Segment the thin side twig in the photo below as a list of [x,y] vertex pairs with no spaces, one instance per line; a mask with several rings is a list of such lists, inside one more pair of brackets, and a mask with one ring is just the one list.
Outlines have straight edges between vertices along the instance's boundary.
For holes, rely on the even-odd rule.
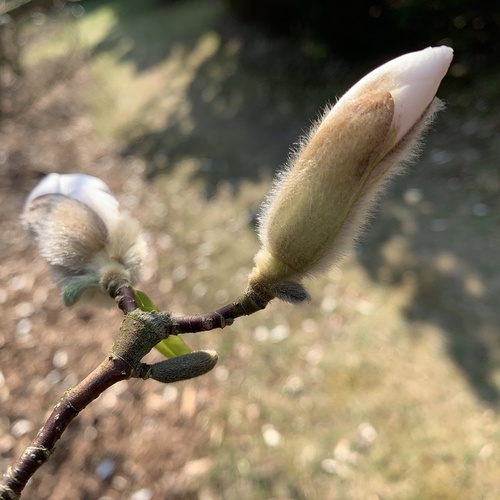
[[275,296],[255,289],[249,289],[246,293],[233,302],[209,313],[197,315],[177,317],[172,317],[172,329],[170,334],[174,335],[186,333],[195,333],[207,331],[232,325],[235,319],[242,316],[247,316],[264,309]]

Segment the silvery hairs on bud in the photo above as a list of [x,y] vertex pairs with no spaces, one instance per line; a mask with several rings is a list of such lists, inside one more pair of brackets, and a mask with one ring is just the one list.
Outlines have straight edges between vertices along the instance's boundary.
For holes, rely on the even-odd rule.
[[[438,47],[404,55],[387,63],[366,76],[344,95],[332,108],[328,109],[306,138],[302,140],[297,151],[293,154],[284,170],[278,175],[273,188],[262,209],[259,220],[259,236],[262,245],[255,258],[255,266],[249,277],[249,287],[291,302],[299,302],[307,293],[297,293],[297,288],[305,277],[317,275],[331,267],[346,253],[365,226],[374,205],[390,179],[402,171],[403,167],[416,158],[423,134],[442,105],[434,95],[450,64],[453,51],[447,47]],[[292,293],[291,282],[297,285]]]
[[[113,305],[113,300],[106,300],[110,281],[119,279],[132,284],[136,283],[139,278],[146,247],[142,235],[140,226],[137,221],[118,212],[118,204],[103,182],[96,178],[79,174],[61,175],[51,174],[36,187],[28,198],[22,217],[23,221],[29,232],[33,236],[42,256],[51,266],[53,278],[63,290],[63,294],[66,305],[72,305],[81,298],[89,300],[96,298],[98,304]],[[89,200],[88,204],[80,200]]]
[[[366,227],[377,203],[384,194],[392,179],[405,172],[405,168],[418,158],[425,134],[437,114],[445,105],[436,97],[419,120],[401,141],[386,154],[385,149],[391,114],[381,114],[381,108],[392,109],[390,94],[386,94],[380,103],[369,97],[345,110],[353,115],[360,113],[366,114],[339,124],[351,146],[343,151],[334,148],[336,131],[326,124],[323,130],[319,130],[331,110],[327,108],[322,117],[312,128],[307,137],[301,139],[298,147],[276,179],[273,187],[262,207],[258,220],[258,231],[264,246],[269,245],[290,267],[290,278],[300,279],[317,276],[328,270],[347,254],[355,241]],[[330,178],[319,171],[337,163],[351,163],[346,172],[339,168]],[[311,198],[311,203],[300,204],[301,214],[293,213],[293,197]],[[354,133],[364,121],[371,125],[365,134],[358,136]],[[282,229],[295,226],[295,234]],[[310,238],[296,237],[304,231]],[[369,141],[376,146],[368,146]]]

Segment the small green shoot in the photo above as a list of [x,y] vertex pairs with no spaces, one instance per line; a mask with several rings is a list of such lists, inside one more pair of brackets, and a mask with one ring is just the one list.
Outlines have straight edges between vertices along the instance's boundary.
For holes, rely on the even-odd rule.
[[[180,336],[173,335],[162,341],[154,347],[167,358],[172,358],[192,352],[191,348],[186,344]],[[142,291],[135,290],[135,297],[137,305],[142,311],[148,312],[159,311],[159,310],[149,297]]]

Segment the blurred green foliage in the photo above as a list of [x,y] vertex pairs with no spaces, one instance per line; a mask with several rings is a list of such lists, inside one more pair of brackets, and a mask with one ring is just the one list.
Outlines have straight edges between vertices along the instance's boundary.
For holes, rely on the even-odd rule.
[[363,0],[347,2],[336,0],[317,0],[310,2],[299,0],[224,0],[230,9],[240,18],[248,22],[259,25],[270,34],[289,36],[304,44],[317,46],[316,54],[320,57],[332,54],[353,58],[364,58],[376,54],[399,54],[405,51],[419,49],[429,45],[447,43],[461,53],[466,64],[483,64],[500,51],[500,3],[483,0]]

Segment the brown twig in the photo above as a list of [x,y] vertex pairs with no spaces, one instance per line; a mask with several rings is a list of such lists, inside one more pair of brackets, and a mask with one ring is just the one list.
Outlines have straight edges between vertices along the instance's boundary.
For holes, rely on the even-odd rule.
[[43,464],[47,462],[54,451],[56,443],[73,419],[89,404],[113,384],[131,377],[132,368],[122,358],[110,356],[99,365],[92,373],[76,386],[66,392],[34,439],[12,467],[7,470],[0,485],[0,499],[5,500],[18,500],[27,482]]
[[223,307],[206,314],[181,317],[176,317],[164,312],[142,312],[137,307],[134,289],[126,282],[112,280],[107,286],[108,293],[113,297],[125,316],[117,339],[108,357],[88,376],[76,386],[65,393],[35,438],[15,463],[4,475],[0,487],[0,500],[18,500],[27,482],[43,464],[47,462],[54,451],[57,442],[73,419],[89,404],[112,385],[118,382],[132,377],[145,379],[150,378],[167,383],[183,380],[204,374],[213,368],[218,360],[214,351],[199,351],[149,365],[141,362],[142,358],[159,342],[171,335],[206,331],[231,325],[237,317],[251,314],[265,308],[274,297],[264,290],[250,289],[235,301]]
[[109,284],[107,289],[125,315],[118,337],[108,357],[88,376],[76,386],[66,392],[34,439],[15,463],[4,475],[0,487],[0,500],[18,500],[28,481],[43,464],[47,462],[54,451],[57,442],[73,419],[89,404],[112,385],[118,382],[132,377],[145,379],[150,378],[167,383],[188,379],[201,375],[211,370],[217,362],[217,354],[212,351],[203,351],[195,352],[149,365],[140,361],[157,343],[173,334],[206,331],[231,325],[236,317],[251,314],[265,308],[273,297],[265,292],[251,289],[234,302],[207,314],[183,317],[175,317],[163,312],[144,312],[137,309],[134,290],[128,283],[117,281]]
[[[54,451],[57,442],[73,419],[89,404],[115,383],[130,378],[135,368],[119,352],[115,345],[110,355],[95,370],[76,386],[66,391],[34,439],[15,463],[3,476],[0,486],[0,500],[18,500],[27,482],[43,464],[47,462]],[[124,314],[132,312],[137,308],[132,287],[126,283],[111,292]]]
[[252,314],[265,308],[275,296],[261,290],[249,289],[246,293],[233,302],[209,313],[198,315],[179,317],[173,317],[171,334],[195,333],[212,330],[218,328],[224,328],[231,325],[236,318]]
[[135,293],[133,288],[127,283],[117,286],[115,290],[110,290],[110,295],[115,298],[118,306],[124,314],[128,314],[137,309],[137,304],[135,298]]

